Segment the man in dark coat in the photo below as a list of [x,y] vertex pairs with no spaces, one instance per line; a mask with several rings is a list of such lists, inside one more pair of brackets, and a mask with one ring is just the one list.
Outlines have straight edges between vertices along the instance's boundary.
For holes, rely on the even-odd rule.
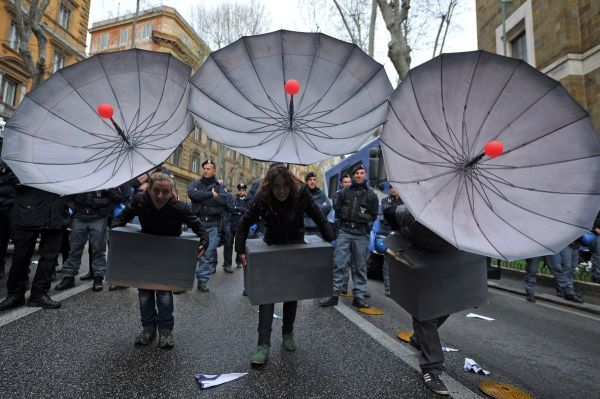
[[[305,177],[306,188],[312,196],[313,200],[325,217],[328,215],[332,208],[331,202],[324,193],[318,186],[317,175],[313,172],[309,172]],[[318,227],[315,223],[309,216],[305,214],[304,219],[304,224],[306,235],[319,235],[319,231]]]
[[0,159],[0,279],[4,277],[5,271],[5,258],[8,244],[13,232],[13,207],[16,195],[15,185],[18,180],[12,171],[5,162]]
[[61,304],[51,299],[48,294],[53,273],[61,247],[64,223],[67,218],[67,208],[66,203],[62,197],[56,194],[19,184],[15,201],[15,228],[13,240],[15,247],[7,284],[8,295],[0,304],[0,311],[10,309],[24,304],[27,284],[29,267],[38,237],[40,237],[39,250],[40,255],[36,272],[31,288],[31,294],[26,306],[52,309],[59,308]]
[[[229,208],[231,216],[230,228],[232,240],[236,235],[239,223],[241,217],[248,209],[250,205],[252,198],[247,195],[247,187],[245,183],[241,183],[237,185],[238,192],[235,197],[233,197],[229,205]],[[237,268],[242,268],[242,263],[237,254],[235,260]]]
[[200,260],[196,276],[198,283],[198,289],[202,292],[208,292],[209,290],[207,283],[213,270],[216,266],[218,261],[217,256],[217,249],[219,242],[219,228],[221,224],[222,213],[226,211],[227,199],[223,186],[219,184],[215,177],[216,171],[216,165],[212,160],[208,160],[202,163],[203,173],[203,177],[193,182],[188,185],[188,196],[192,203],[192,210],[200,219],[209,236],[209,245],[204,254]]
[[378,214],[379,202],[376,195],[367,184],[365,167],[361,164],[355,167],[352,172],[352,185],[340,193],[333,205],[336,215],[340,222],[339,231],[334,252],[334,272],[333,295],[320,301],[320,306],[332,306],[337,305],[340,292],[343,287],[344,271],[350,261],[354,264],[353,285],[353,306],[360,308],[369,307],[364,301],[367,290],[367,268],[366,259],[368,250],[371,225],[376,219]]

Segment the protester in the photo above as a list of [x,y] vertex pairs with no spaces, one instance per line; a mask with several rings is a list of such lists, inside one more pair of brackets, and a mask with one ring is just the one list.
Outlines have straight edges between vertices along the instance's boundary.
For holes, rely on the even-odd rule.
[[[186,203],[176,200],[173,180],[168,176],[162,173],[155,173],[149,177],[147,191],[137,194],[129,204],[112,223],[113,227],[125,225],[135,217],[139,217],[141,228],[143,233],[167,236],[181,236],[183,223],[190,228],[200,237],[199,256],[203,254],[209,243],[208,235],[198,217],[192,213],[191,209]],[[172,333],[174,326],[173,310],[174,311],[173,295],[171,291],[139,289],[139,296],[141,320],[143,330],[135,339],[135,345],[150,345],[154,340],[158,329],[160,348],[171,348],[175,345]],[[165,260],[165,267],[168,267],[168,260]]]
[[215,177],[216,171],[216,164],[211,160],[207,160],[202,163],[203,175],[201,179],[191,182],[188,186],[188,196],[192,203],[192,210],[200,219],[209,236],[209,245],[200,260],[196,276],[198,290],[202,292],[208,292],[209,290],[207,283],[213,270],[216,270],[217,260],[217,249],[219,242],[219,228],[221,224],[222,213],[226,211],[227,198],[223,186],[219,184]]
[[[286,168],[282,166],[277,166],[270,169],[262,182],[256,198],[252,202],[247,212],[241,217],[237,231],[235,242],[235,248],[244,266],[246,266],[245,244],[250,226],[262,218],[265,224],[265,233],[264,240],[268,245],[304,243],[304,232],[303,219],[304,213],[308,214],[318,227],[324,239],[329,242],[335,238],[330,225],[307,191],[301,189],[302,183]],[[274,308],[274,304],[264,304],[259,306],[258,343],[257,351],[251,356],[251,363],[255,365],[264,365],[268,360],[270,348],[270,341]],[[283,304],[283,346],[288,351],[294,351],[296,347],[293,334],[294,322],[296,314],[297,301],[290,301]]]
[[100,291],[103,287],[103,281],[106,270],[106,245],[108,238],[108,221],[111,213],[116,206],[124,201],[124,196],[116,189],[112,189],[76,194],[73,198],[72,206],[73,216],[69,238],[69,253],[67,261],[63,263],[63,279],[54,289],[58,291],[74,287],[74,279],[79,270],[85,245],[88,240],[91,255],[89,263],[94,275],[92,291]]
[[337,305],[343,282],[344,270],[351,261],[354,266],[353,283],[353,306],[360,308],[369,307],[364,301],[367,290],[367,269],[366,258],[368,250],[371,225],[378,215],[379,202],[375,193],[368,187],[366,179],[366,171],[363,165],[359,164],[352,171],[352,183],[350,187],[341,191],[333,205],[337,217],[340,221],[339,231],[334,252],[333,295],[320,301],[320,306],[332,306]]
[[[310,193],[312,199],[326,218],[332,208],[332,204],[325,194],[318,186],[317,175],[313,172],[308,172],[305,177],[306,188]],[[311,235],[319,235],[319,229],[313,221],[308,215],[305,215],[304,219],[305,233]]]
[[18,180],[12,171],[4,161],[0,159],[0,280],[5,276],[5,260],[7,248],[10,240],[13,234],[13,206],[15,201],[16,193],[15,185]]
[[0,311],[17,307],[25,304],[25,293],[27,289],[30,262],[35,249],[38,237],[40,238],[39,247],[39,257],[36,273],[31,288],[31,293],[26,306],[53,309],[61,308],[60,302],[53,301],[48,295],[54,270],[56,266],[59,252],[61,247],[64,223],[67,218],[67,206],[62,197],[56,194],[23,185],[18,185],[15,206],[14,220],[15,224],[14,237],[14,251],[7,284],[8,295],[0,304]]

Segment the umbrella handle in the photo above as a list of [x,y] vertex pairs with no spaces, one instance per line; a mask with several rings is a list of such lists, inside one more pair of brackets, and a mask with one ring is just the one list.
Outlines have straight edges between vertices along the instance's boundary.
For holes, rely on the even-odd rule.
[[125,135],[123,131],[114,120],[111,116],[110,119],[117,132],[122,139],[126,142],[129,147],[132,147],[131,144]]
[[477,157],[473,158],[470,162],[465,165],[465,168],[467,168],[472,166],[477,163],[486,155],[485,152],[480,153]]
[[293,129],[293,120],[294,108],[293,99],[293,95],[291,95],[289,109],[289,128],[292,129]]

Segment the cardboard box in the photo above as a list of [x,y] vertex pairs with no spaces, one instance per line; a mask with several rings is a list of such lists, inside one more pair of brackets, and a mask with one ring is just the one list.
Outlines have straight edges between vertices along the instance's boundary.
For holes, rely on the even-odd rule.
[[306,244],[278,245],[268,245],[260,239],[246,240],[246,248],[247,266],[245,276],[245,287],[252,305],[275,303],[331,296],[333,289],[333,246],[317,236],[305,236]]
[[179,237],[160,236],[142,233],[139,225],[130,225],[113,229],[109,232],[109,245],[107,263],[107,273],[106,277],[110,284],[156,290],[190,290],[194,286],[199,237],[191,233],[184,233]]
[[389,269],[391,297],[409,313],[419,320],[427,320],[454,313],[466,309],[481,305],[487,298],[487,270],[486,257],[458,250],[454,248],[438,252],[426,252],[413,247],[407,248],[400,252],[401,256],[393,256],[389,253],[392,248],[385,254]]

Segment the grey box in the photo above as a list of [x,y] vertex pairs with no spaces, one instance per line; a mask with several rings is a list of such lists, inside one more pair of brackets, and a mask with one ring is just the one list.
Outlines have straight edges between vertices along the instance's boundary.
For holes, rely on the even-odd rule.
[[191,290],[194,285],[199,239],[195,234],[184,233],[179,237],[161,236],[142,233],[139,225],[130,225],[113,229],[109,233],[109,246],[107,262],[107,279],[110,283],[123,286],[156,290]]
[[388,253],[385,254],[389,269],[391,298],[418,320],[427,320],[454,313],[469,308],[481,305],[487,299],[487,274],[486,257],[454,249],[437,252],[426,252],[413,248],[409,248],[401,251],[402,261]]
[[274,245],[269,246],[260,239],[251,239],[246,241],[246,250],[247,264],[245,276],[245,287],[252,305],[257,305],[331,296],[333,291],[333,246],[317,236],[305,236],[306,244]]

